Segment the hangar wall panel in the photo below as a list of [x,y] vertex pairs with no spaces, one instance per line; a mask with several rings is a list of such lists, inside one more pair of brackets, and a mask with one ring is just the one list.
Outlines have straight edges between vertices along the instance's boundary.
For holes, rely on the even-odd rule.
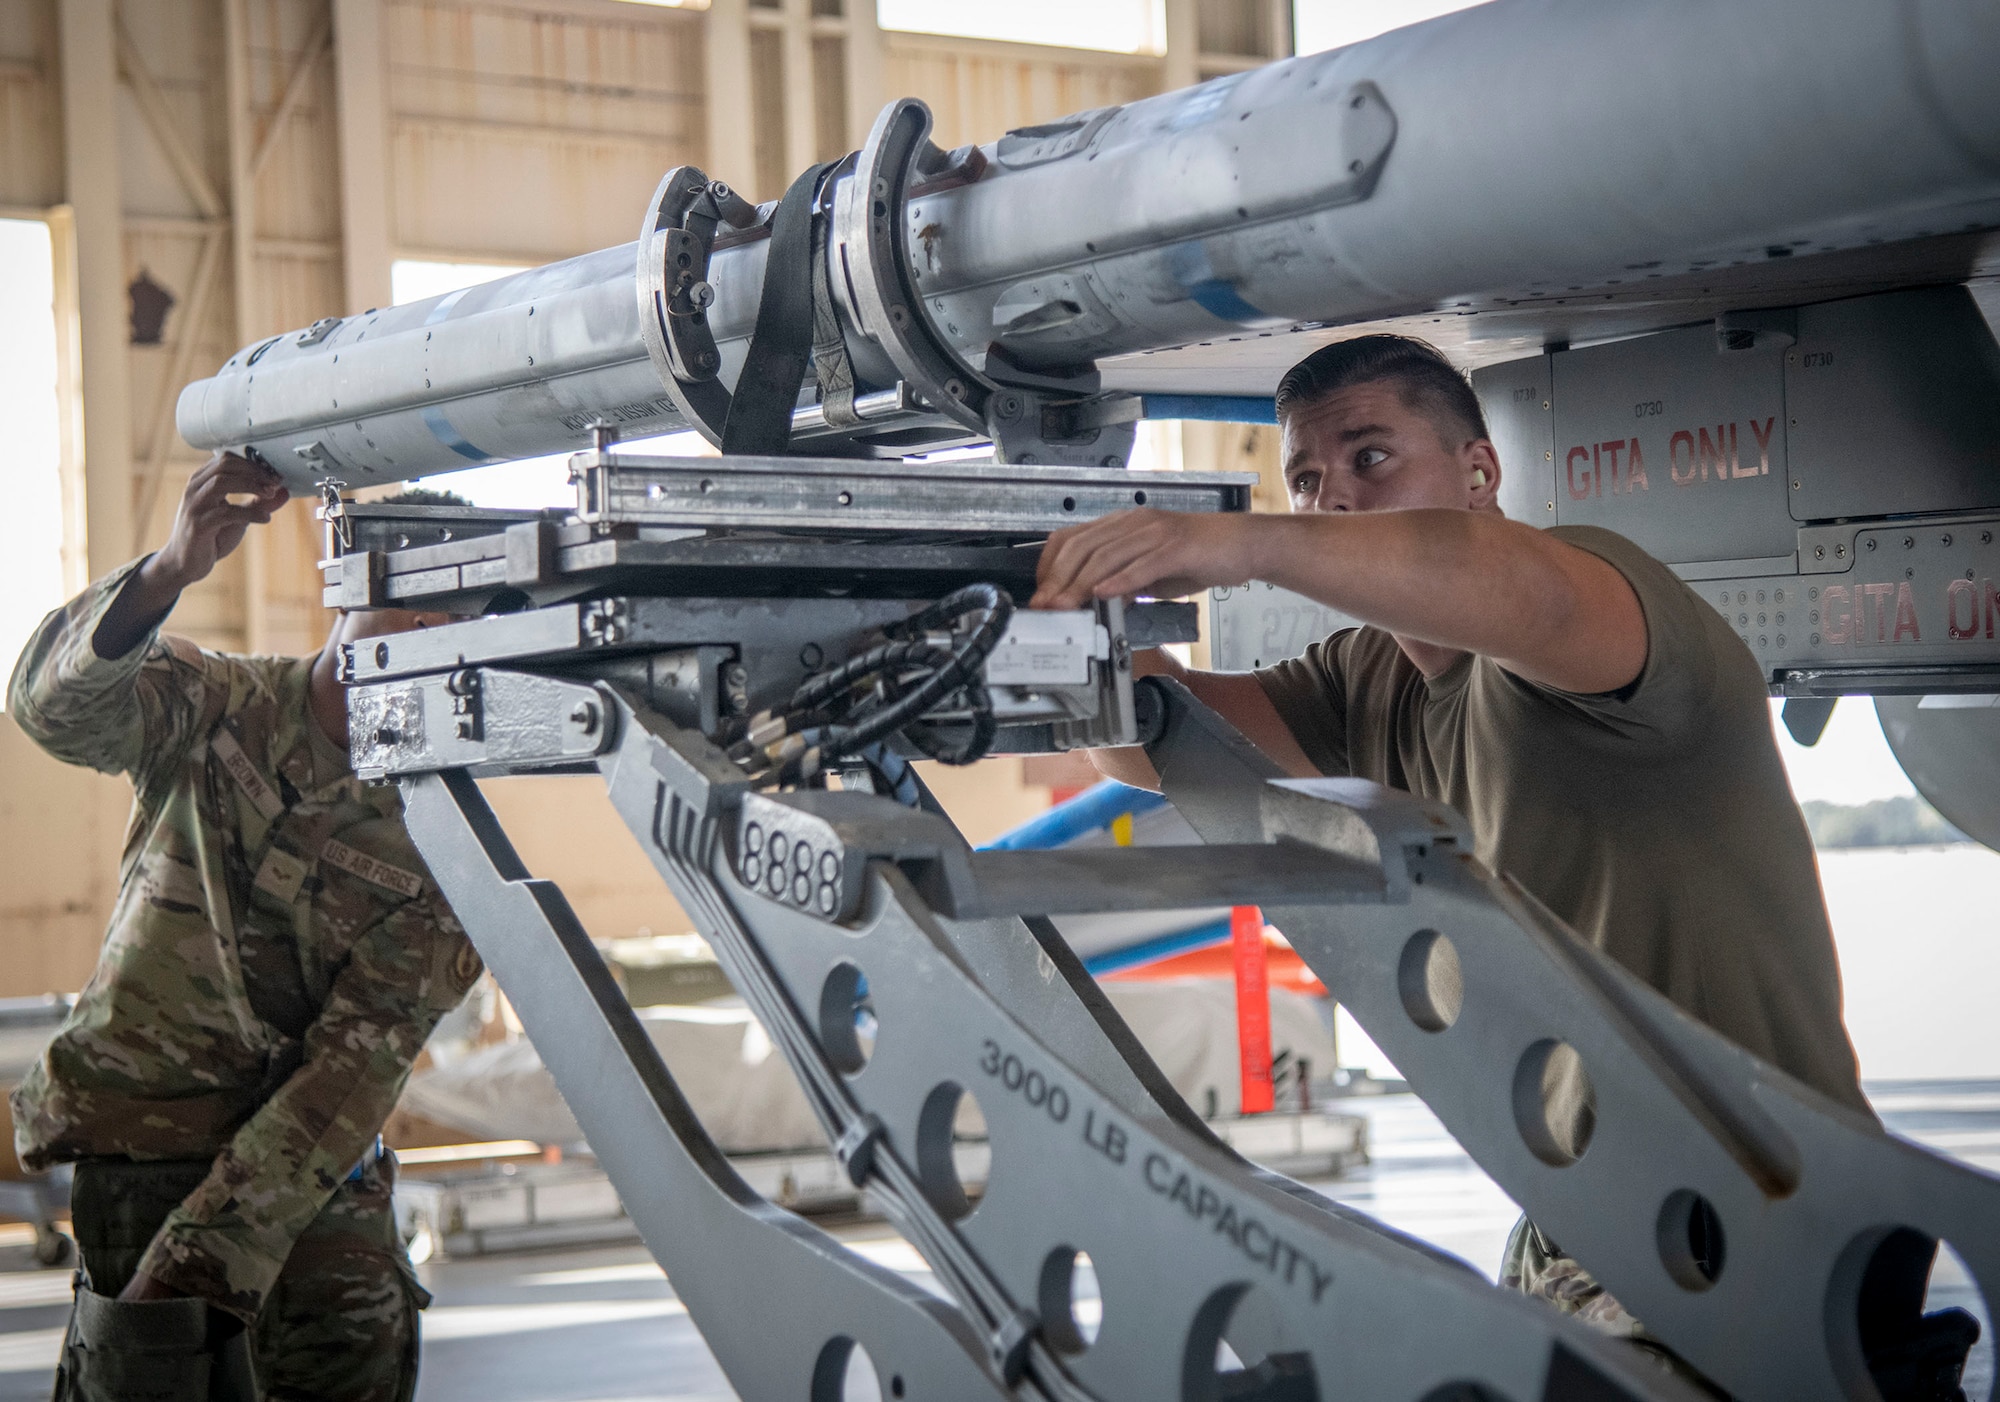
[[968,142],[990,140],[1008,128],[1045,121],[1076,111],[1129,102],[1162,91],[1165,71],[1162,58],[1145,55],[1130,55],[892,32],[885,34],[885,86],[889,94],[918,96],[931,105],[937,123],[932,139],[947,148]]
[[[237,13],[235,43],[241,46],[238,90],[229,95],[234,320],[221,331],[235,345],[244,345],[337,311],[343,299],[338,133],[330,0],[222,0],[225,14]],[[319,532],[308,503],[294,503],[246,545],[243,632],[248,646],[260,651],[299,653],[319,645],[327,619],[318,597]]]
[[[246,133],[254,156],[263,155],[255,183],[255,232],[262,256],[272,256],[271,243],[286,247],[283,257],[330,265],[338,282],[339,184],[332,167],[338,159],[334,72],[328,0],[240,0],[244,10]],[[272,329],[298,323],[279,319]]]
[[31,996],[53,990],[79,990],[92,969],[117,886],[117,864],[131,793],[125,781],[57,763],[28,740],[9,717],[0,716],[0,820],[0,938],[7,952],[0,960],[0,997]]
[[[778,198],[795,172],[789,172],[786,159],[786,130],[790,99],[785,86],[782,36],[772,29],[757,29],[748,34],[750,75],[753,93],[744,118],[751,123],[754,164],[754,184],[749,198],[760,200]],[[707,172],[724,180],[732,179],[726,171]],[[734,179],[745,179],[740,172]]]
[[390,118],[392,230],[399,249],[539,260],[564,257],[634,238],[645,201],[667,167],[704,156],[701,20],[695,15],[633,4],[630,18],[472,3],[442,4],[407,0],[384,7]]
[[62,141],[59,79],[55,63],[55,13],[53,0],[12,0],[0,5],[0,204],[36,209],[57,203],[63,198]]

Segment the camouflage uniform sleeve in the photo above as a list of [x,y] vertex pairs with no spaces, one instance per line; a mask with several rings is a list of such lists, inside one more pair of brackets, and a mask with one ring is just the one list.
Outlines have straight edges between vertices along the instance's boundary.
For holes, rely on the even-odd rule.
[[427,883],[423,895],[398,908],[357,941],[319,1017],[306,1032],[301,1066],[234,1135],[201,1185],[171,1214],[153,1240],[138,1268],[173,1289],[202,1298],[247,1320],[255,1318],[295,1242],[367,1151],[391,1110],[433,1025],[464,998],[482,969],[475,952],[436,888]]
[[122,657],[107,659],[97,655],[92,640],[103,618],[141,564],[140,559],[111,572],[43,620],[20,655],[9,685],[8,708],[26,734],[57,759],[111,773],[131,773],[183,748],[212,698],[205,655],[187,642],[161,640],[157,629]]

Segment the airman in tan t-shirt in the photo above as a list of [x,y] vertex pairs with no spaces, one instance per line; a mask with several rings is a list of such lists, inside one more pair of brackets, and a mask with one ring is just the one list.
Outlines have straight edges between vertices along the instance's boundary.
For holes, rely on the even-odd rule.
[[[1665,566],[1616,533],[1584,526],[1543,530],[1508,520],[1496,504],[1501,468],[1471,386],[1433,347],[1399,336],[1367,336],[1326,346],[1289,371],[1276,395],[1291,515],[1189,515],[1150,510],[1126,512],[1055,533],[1041,559],[1036,606],[1066,609],[1114,595],[1176,596],[1263,579],[1367,623],[1318,643],[1304,657],[1253,673],[1196,672],[1161,654],[1142,654],[1135,669],[1176,678],[1294,776],[1355,775],[1449,803],[1468,816],[1483,861],[1515,878],[1580,933],[1695,1017],[1828,1097],[1865,1111],[1854,1055],[1842,1024],[1839,973],[1809,837],[1788,785],[1770,725],[1763,676],[1742,642]],[[1614,1333],[1643,1333],[1600,1286],[1524,1221],[1510,1246],[1506,1281]],[[1159,787],[1143,750],[1095,751],[1097,768],[1128,783]]]

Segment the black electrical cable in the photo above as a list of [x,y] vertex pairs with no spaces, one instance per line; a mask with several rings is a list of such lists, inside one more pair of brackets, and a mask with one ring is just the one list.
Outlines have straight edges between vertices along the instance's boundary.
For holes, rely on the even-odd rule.
[[792,736],[802,737],[791,749],[819,742],[829,727],[844,722],[850,725],[875,714],[857,684],[874,679],[875,685],[868,689],[879,704],[900,699],[902,692],[894,687],[897,677],[914,669],[943,667],[952,661],[953,651],[928,638],[880,644],[846,663],[835,673],[826,674],[839,685],[821,685],[819,679],[796,694],[786,707],[739,723],[734,743],[727,746],[730,758],[745,764]]
[[[785,755],[777,766],[776,781],[782,785],[810,778],[841,759],[879,744],[933,708],[950,694],[945,681],[954,653],[932,643],[895,644],[897,654],[907,665],[931,667],[908,691],[892,691],[877,704],[856,706],[839,719],[828,719],[824,716],[788,716],[786,720],[795,737],[787,742]],[[886,690],[890,678],[881,677]]]
[[914,730],[909,738],[932,759],[947,765],[965,765],[984,757],[997,737],[998,723],[992,707],[990,695],[983,684],[975,681],[967,683],[962,692],[971,717],[964,740],[947,743],[939,733],[939,727],[935,724],[928,730]]
[[883,628],[884,633],[893,638],[921,632],[955,620],[969,613],[983,611],[987,617],[980,630],[991,635],[980,653],[981,660],[1004,632],[1014,610],[1013,600],[1006,592],[990,582],[980,582],[965,586],[906,619]]
[[851,725],[837,724],[829,728],[821,747],[823,753],[836,756],[893,734],[931,710],[970,681],[977,682],[979,669],[1006,629],[1014,608],[1011,598],[995,585],[984,583],[964,587],[888,631],[904,634],[922,631],[973,612],[984,612],[984,618],[935,671],[911,690]]
[[[784,707],[751,723],[729,753],[739,764],[753,765],[760,750],[769,757],[773,771],[762,777],[782,785],[810,779],[834,761],[867,749],[923,717],[958,692],[973,715],[965,738],[948,742],[932,735],[918,739],[919,748],[943,762],[962,765],[984,757],[999,729],[979,670],[1011,621],[1013,600],[994,584],[968,585],[885,630],[888,640],[801,684]],[[976,614],[979,622],[955,645],[938,641],[934,632]],[[927,673],[904,691],[896,675],[913,668],[928,668]],[[873,704],[854,693],[872,679],[879,700]]]
[[908,761],[879,741],[850,757],[867,766],[879,792],[908,808],[922,808],[922,790],[916,774]]
[[908,666],[930,661],[941,649],[932,640],[917,638],[885,642],[858,654],[836,668],[812,678],[800,686],[780,713],[787,716],[811,714],[857,682],[878,674],[889,673]]

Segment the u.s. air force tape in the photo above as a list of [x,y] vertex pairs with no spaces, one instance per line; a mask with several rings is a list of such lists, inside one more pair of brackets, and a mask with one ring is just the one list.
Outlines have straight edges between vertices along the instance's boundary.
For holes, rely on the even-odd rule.
[[231,777],[245,793],[265,819],[273,820],[284,810],[284,803],[278,793],[259,772],[234,735],[226,728],[218,728],[211,742],[211,749]]
[[321,851],[321,861],[408,898],[416,898],[423,888],[423,879],[417,874],[374,857],[335,839],[330,839]]

